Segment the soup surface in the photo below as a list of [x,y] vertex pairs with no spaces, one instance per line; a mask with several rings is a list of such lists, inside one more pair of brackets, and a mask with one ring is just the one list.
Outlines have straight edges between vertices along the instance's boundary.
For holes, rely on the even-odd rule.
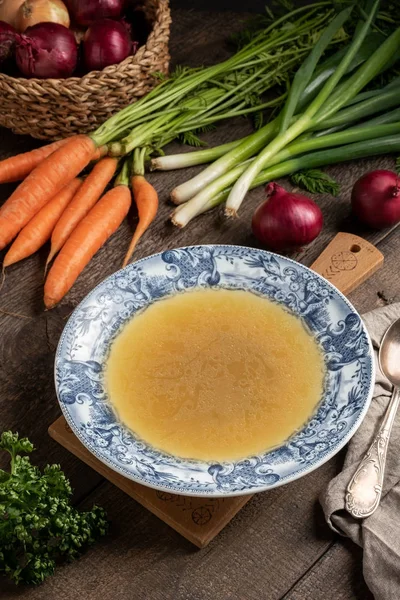
[[231,291],[218,289],[188,292],[156,302],[126,325],[113,343],[105,372],[109,397],[122,421],[149,444],[179,457],[219,461],[236,459],[262,452],[285,441],[311,417],[321,397],[325,370],[322,354],[316,342],[301,320],[273,302],[244,291]]

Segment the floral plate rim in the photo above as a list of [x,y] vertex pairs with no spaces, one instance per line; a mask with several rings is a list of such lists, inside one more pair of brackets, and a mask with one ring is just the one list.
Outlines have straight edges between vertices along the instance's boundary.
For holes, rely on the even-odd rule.
[[[198,244],[189,246],[181,246],[149,255],[134,262],[124,268],[114,272],[97,284],[77,305],[69,317],[60,337],[55,356],[54,373],[57,398],[67,423],[80,442],[101,462],[113,471],[122,475],[128,479],[157,491],[186,496],[223,498],[228,497],[234,497],[266,491],[294,481],[316,470],[336,455],[351,439],[361,424],[369,408],[373,395],[376,371],[372,341],[361,317],[353,305],[347,298],[336,286],[309,267],[290,258],[265,250],[240,245],[218,244]],[[368,345],[370,360],[369,384],[368,390],[362,407],[354,421],[340,440],[335,445],[318,455],[316,459],[306,464],[295,473],[289,473],[280,477],[278,481],[259,486],[255,489],[249,488],[231,491],[226,490],[217,492],[213,489],[198,491],[194,489],[178,489],[172,485],[164,485],[160,483],[151,483],[133,474],[106,456],[82,436],[67,407],[60,399],[56,374],[57,362],[60,358],[64,338],[69,327],[86,302],[110,280],[117,275],[151,259],[160,259],[165,252],[180,251],[189,251],[196,249],[233,249],[252,252],[259,252],[275,258],[278,262],[282,260],[294,265],[301,270],[312,273],[333,291],[347,306],[351,312],[359,317]],[[147,305],[154,303],[153,298]]]

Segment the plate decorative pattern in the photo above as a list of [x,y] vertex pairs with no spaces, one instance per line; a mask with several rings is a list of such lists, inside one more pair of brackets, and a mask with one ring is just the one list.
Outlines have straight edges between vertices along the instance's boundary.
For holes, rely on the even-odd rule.
[[[56,355],[55,372],[57,395],[67,421],[82,443],[98,458],[115,470],[140,483],[162,490],[179,494],[221,496],[238,495],[262,491],[293,480],[313,470],[334,455],[352,436],[366,412],[371,398],[374,378],[374,367],[371,344],[361,319],[346,298],[324,279],[309,269],[289,259],[267,252],[244,247],[215,245],[191,247],[171,250],[143,259],[112,275],[93,290],[78,307],[70,318],[61,337]],[[219,288],[247,290],[276,302],[303,318],[323,349],[327,371],[324,393],[315,416],[282,446],[266,453],[235,462],[211,463],[181,459],[162,452],[148,445],[120,422],[110,405],[104,385],[103,368],[112,342],[125,323],[152,303],[168,296],[198,288]]]

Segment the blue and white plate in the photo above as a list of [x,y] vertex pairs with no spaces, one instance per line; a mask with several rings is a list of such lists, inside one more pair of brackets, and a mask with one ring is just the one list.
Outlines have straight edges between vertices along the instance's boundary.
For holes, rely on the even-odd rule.
[[[292,481],[310,472],[324,463],[342,448],[358,428],[367,410],[372,394],[374,378],[374,363],[371,343],[360,316],[344,296],[326,280],[309,269],[289,259],[267,252],[244,247],[215,245],[190,247],[167,251],[141,260],[112,275],[95,288],[76,309],[66,325],[58,346],[55,368],[56,389],[62,410],[70,426],[79,439],[97,458],[117,472],[142,484],[164,491],[195,496],[232,496],[263,491]],[[112,342],[126,322],[152,303],[162,298],[194,289],[210,287],[248,290],[277,302],[305,320],[323,349],[328,374],[324,394],[315,416],[295,435],[282,446],[266,453],[235,462],[211,463],[181,459],[157,450],[138,437],[119,421],[110,404],[104,385],[103,369]]]

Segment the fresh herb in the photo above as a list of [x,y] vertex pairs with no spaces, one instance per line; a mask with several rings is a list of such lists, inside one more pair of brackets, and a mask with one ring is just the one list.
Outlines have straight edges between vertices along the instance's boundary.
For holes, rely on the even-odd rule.
[[255,130],[259,130],[264,124],[265,119],[265,115],[263,111],[259,111],[259,112],[254,113],[252,120],[253,122],[253,126]]
[[395,167],[397,174],[399,174],[400,176],[400,155],[398,158],[397,156],[396,163],[396,167]]
[[[279,163],[264,170],[252,181],[251,188],[255,188],[282,177],[289,176],[298,171],[335,164],[350,160],[400,152],[400,133],[397,134],[350,144],[323,151],[313,152],[307,155],[298,157]],[[206,195],[206,199],[202,202],[197,202],[196,197],[176,208],[172,216],[172,222],[179,227],[184,227],[195,217],[225,202],[229,194],[232,181],[228,181],[225,175],[225,187],[211,195]],[[240,175],[244,168],[237,167],[230,172],[236,172],[236,177]],[[199,192],[197,198],[201,197]],[[206,187],[211,187],[213,183]]]
[[[111,155],[120,156],[129,153],[137,147],[148,146],[159,147],[188,132],[195,133],[197,129],[232,117],[248,115],[281,104],[282,98],[263,96],[270,91],[279,92],[314,46],[335,12],[333,5],[324,0],[308,6],[297,8],[276,19],[266,17],[260,30],[248,38],[248,43],[227,60],[212,66],[191,68],[185,67],[177,68],[168,80],[161,80],[160,84],[147,95],[110,118],[91,135],[97,146],[107,144]],[[346,42],[349,34],[339,31],[329,46],[336,48]],[[198,139],[189,137],[191,143],[199,144]]]
[[47,465],[42,472],[31,464],[29,458],[20,454],[31,453],[34,448],[30,441],[11,432],[4,432],[0,437],[0,449],[7,451],[11,455],[10,471],[0,470],[0,573],[7,576],[16,583],[41,584],[48,576],[53,574],[57,563],[61,560],[72,560],[78,557],[85,548],[107,532],[107,521],[103,510],[95,505],[90,512],[80,512],[70,505],[72,491],[70,484],[59,465]]
[[312,193],[319,194],[324,194],[322,193],[330,194],[336,197],[340,194],[340,186],[337,181],[319,169],[311,169],[294,173],[291,177],[292,183]]
[[182,143],[195,147],[207,146],[206,142],[198,137],[198,134],[206,133],[215,130],[215,125],[210,124],[199,127],[196,130],[184,132],[178,135],[178,140]]
[[[356,33],[343,59],[317,95],[303,112],[299,108],[302,94],[305,90],[301,78],[295,77],[285,104],[279,118],[279,132],[262,149],[236,181],[232,188],[226,203],[225,214],[231,216],[235,216],[254,179],[267,166],[277,153],[301,135],[312,130],[315,125],[334,115],[350,100],[354,98],[382,69],[396,51],[400,42],[400,29],[393,33],[370,58],[344,82],[339,85],[365,40],[379,5],[379,0],[376,0],[367,19]],[[330,42],[335,32],[349,15],[349,8],[337,14],[298,71],[304,75],[306,85],[311,79],[317,66],[320,55]],[[248,142],[234,150],[239,163],[241,151],[248,151]],[[253,135],[262,137],[262,129]]]
[[[390,153],[390,148],[397,150],[400,130],[400,79],[392,76],[389,84],[378,90],[369,88],[382,74],[395,65],[399,58],[400,28],[395,29],[387,38],[372,31],[379,9],[379,0],[367,0],[360,19],[358,4],[346,8],[334,17],[315,43],[312,50],[294,77],[279,115],[249,136],[240,140],[223,152],[220,147],[183,156],[178,155],[152,160],[152,168],[180,168],[189,164],[194,165],[196,153],[201,164],[214,158],[214,162],[190,180],[181,184],[171,192],[171,200],[178,205],[172,216],[172,222],[182,228],[194,217],[226,200],[225,214],[235,216],[248,190],[271,178],[302,172],[297,177],[310,192],[327,191],[335,195],[339,192],[337,184],[322,174],[312,177],[303,171],[335,163],[340,159],[357,158],[349,154],[351,150],[362,156]],[[352,41],[320,64],[321,57],[350,16],[357,13],[357,24]]]

